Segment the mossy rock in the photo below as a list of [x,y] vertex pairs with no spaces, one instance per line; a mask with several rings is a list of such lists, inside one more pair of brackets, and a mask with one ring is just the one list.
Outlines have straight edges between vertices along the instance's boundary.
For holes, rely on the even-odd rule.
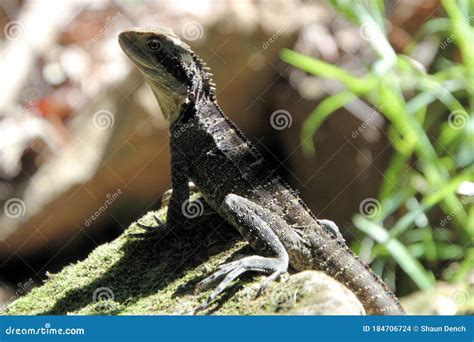
[[[8,306],[5,313],[10,315],[121,314],[160,315],[165,314],[190,314],[213,290],[195,294],[196,284],[214,271],[218,265],[244,255],[252,254],[252,250],[237,235],[235,229],[225,223],[214,213],[205,211],[203,215],[194,219],[190,228],[177,234],[172,233],[165,237],[137,238],[129,234],[143,232],[135,223],[114,241],[98,247],[84,260],[68,266],[57,274],[49,275],[45,283]],[[201,314],[236,314],[240,315],[263,314],[364,314],[363,307],[352,293],[336,281],[320,272],[306,271],[283,277],[269,286],[262,296],[255,297],[265,276],[247,273],[235,281]],[[154,225],[153,212],[140,219],[141,223]],[[164,219],[165,207],[155,214]]]

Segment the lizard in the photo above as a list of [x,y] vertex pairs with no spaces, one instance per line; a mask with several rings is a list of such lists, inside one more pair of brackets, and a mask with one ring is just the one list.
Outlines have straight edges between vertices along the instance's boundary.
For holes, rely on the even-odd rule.
[[170,29],[165,27],[142,28],[136,27],[125,30],[119,34],[119,44],[124,52],[138,68],[151,88],[169,125],[170,141],[172,191],[167,212],[166,222],[157,221],[157,226],[144,228],[153,229],[160,234],[177,233],[184,227],[187,219],[182,210],[183,204],[190,199],[190,184],[198,189],[210,207],[235,228],[250,245],[257,254],[223,264],[198,284],[198,289],[209,289],[214,284],[219,282],[212,293],[199,308],[204,309],[233,281],[245,272],[252,271],[267,275],[260,289],[259,293],[275,280],[288,271],[290,266],[297,271],[310,270],[320,270],[339,281],[352,291],[361,302],[367,314],[405,314],[404,310],[395,295],[381,279],[364,263],[359,259],[345,243],[336,224],[328,220],[319,220],[290,186],[273,170],[255,147],[223,112],[217,103],[215,86],[210,69],[198,55]]

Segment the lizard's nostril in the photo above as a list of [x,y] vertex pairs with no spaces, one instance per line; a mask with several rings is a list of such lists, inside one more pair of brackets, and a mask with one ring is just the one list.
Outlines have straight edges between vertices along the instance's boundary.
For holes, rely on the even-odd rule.
[[124,31],[119,34],[119,41],[130,41],[132,38],[133,33],[129,31]]

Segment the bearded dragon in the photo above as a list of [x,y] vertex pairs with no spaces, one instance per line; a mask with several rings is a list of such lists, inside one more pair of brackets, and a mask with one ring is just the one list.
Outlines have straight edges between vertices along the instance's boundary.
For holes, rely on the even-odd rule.
[[193,182],[210,207],[235,228],[252,247],[257,254],[224,264],[199,284],[198,288],[209,288],[214,282],[221,281],[201,307],[205,308],[231,282],[245,272],[252,271],[268,275],[260,290],[289,270],[289,265],[297,270],[320,270],[342,283],[353,292],[363,305],[367,314],[404,314],[404,310],[388,287],[371,269],[357,258],[345,243],[337,227],[332,221],[318,220],[292,188],[272,169],[255,147],[223,112],[216,101],[216,91],[209,68],[196,54],[169,29],[161,27],[151,28],[131,28],[119,34],[119,44],[125,53],[139,69],[152,90],[169,125],[170,137],[172,193],[169,203],[166,223],[158,222],[157,229],[162,235],[172,231],[178,235],[187,220],[182,211],[183,204],[190,199],[189,181]]

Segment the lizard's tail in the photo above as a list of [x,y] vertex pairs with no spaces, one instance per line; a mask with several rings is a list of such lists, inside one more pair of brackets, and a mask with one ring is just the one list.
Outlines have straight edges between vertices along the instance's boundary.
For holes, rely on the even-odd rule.
[[[366,265],[357,258],[349,248],[339,245],[336,239],[327,240],[319,238],[316,238],[312,241],[314,254],[313,259],[319,261],[314,263],[316,269],[320,270],[336,279],[352,291],[361,302],[367,314],[372,315],[402,315],[406,313],[396,297],[384,282]],[[328,251],[332,251],[331,255]]]

